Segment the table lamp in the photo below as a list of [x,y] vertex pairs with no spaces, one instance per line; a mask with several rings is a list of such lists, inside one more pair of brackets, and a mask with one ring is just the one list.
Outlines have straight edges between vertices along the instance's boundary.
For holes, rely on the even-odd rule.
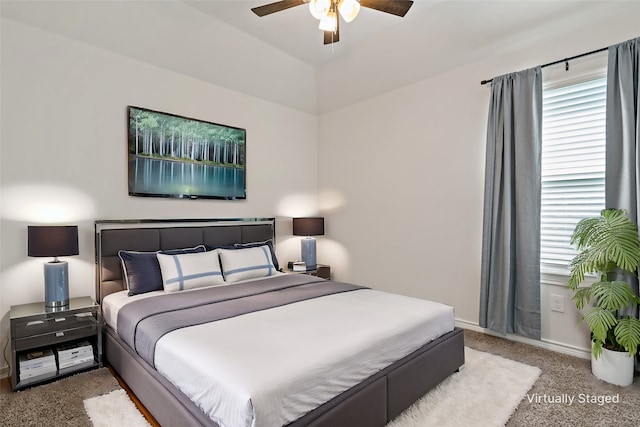
[[28,226],[28,257],[54,257],[53,260],[44,264],[45,288],[45,307],[56,308],[66,306],[69,302],[68,273],[68,262],[58,260],[58,256],[65,256],[78,255],[78,226]]
[[316,240],[310,236],[324,235],[324,218],[320,217],[306,217],[302,218],[293,218],[293,235],[301,236],[305,236],[307,237],[301,240],[301,259],[305,264],[307,270],[314,270],[317,268],[316,247]]

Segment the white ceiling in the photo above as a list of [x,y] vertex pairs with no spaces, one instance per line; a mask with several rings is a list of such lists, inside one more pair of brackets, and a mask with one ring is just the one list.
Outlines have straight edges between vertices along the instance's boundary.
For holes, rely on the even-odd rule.
[[549,38],[587,29],[617,16],[640,16],[640,1],[540,0],[417,0],[404,18],[364,8],[354,22],[341,24],[340,43],[324,46],[321,33],[306,4],[259,18],[249,9],[275,0],[2,0],[0,4],[3,17],[28,24],[151,64],[237,91],[312,113],[331,111],[480,59],[489,53],[517,44],[523,38],[539,33]]

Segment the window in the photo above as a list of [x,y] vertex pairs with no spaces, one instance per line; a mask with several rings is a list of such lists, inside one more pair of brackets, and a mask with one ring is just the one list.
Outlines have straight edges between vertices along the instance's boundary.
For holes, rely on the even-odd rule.
[[569,263],[576,253],[569,241],[577,222],[585,217],[598,215],[605,206],[605,132],[606,76],[580,83],[568,85],[543,91],[541,232],[541,269],[543,273],[567,274]]

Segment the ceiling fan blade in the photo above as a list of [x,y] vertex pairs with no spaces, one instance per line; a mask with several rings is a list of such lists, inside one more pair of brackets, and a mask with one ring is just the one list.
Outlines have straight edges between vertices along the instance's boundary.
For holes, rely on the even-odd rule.
[[301,5],[307,3],[303,0],[283,0],[257,7],[251,9],[256,15],[260,17],[287,9],[293,7]]
[[373,9],[392,14],[402,17],[404,17],[413,4],[413,1],[405,0],[360,0],[361,6]]
[[328,31],[324,31],[324,45],[330,44],[334,43],[339,42],[339,36],[340,20],[338,16],[337,21],[337,27],[335,32]]

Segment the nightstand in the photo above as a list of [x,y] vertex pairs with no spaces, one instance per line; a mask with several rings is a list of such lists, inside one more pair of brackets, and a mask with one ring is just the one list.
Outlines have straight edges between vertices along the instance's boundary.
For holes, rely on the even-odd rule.
[[331,275],[330,266],[322,264],[317,264],[317,268],[313,270],[301,271],[294,271],[291,269],[286,268],[285,271],[289,273],[298,273],[305,274],[318,277],[325,279],[330,279]]
[[[69,299],[69,305],[62,308],[46,308],[43,302],[11,306],[10,311],[11,357],[11,387],[15,391],[54,380],[86,370],[102,366],[101,314],[99,305],[89,296]],[[26,368],[22,379],[20,369],[21,359],[25,367],[28,357],[40,352],[48,353],[51,351],[54,355],[56,367],[43,374],[27,374]],[[60,364],[57,349],[68,349],[85,342],[89,343],[93,353],[93,360],[90,351],[87,356],[88,347],[84,347],[84,357],[69,361],[65,357],[63,369],[59,369]],[[71,350],[63,350],[66,356]],[[36,365],[30,365],[35,369]]]

